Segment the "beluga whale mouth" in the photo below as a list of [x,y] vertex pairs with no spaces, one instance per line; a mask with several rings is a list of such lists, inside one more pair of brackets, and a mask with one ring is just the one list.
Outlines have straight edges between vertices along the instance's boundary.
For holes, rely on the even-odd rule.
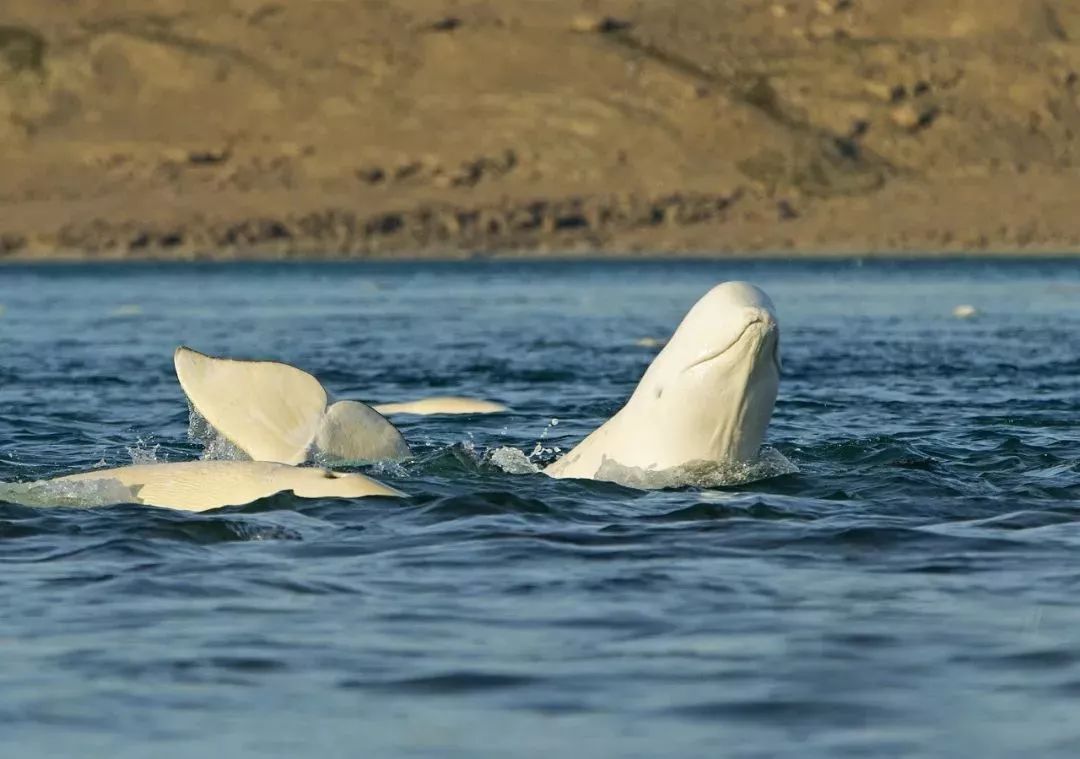
[[[662,351],[655,357],[624,407],[567,454],[544,470],[550,476],[611,480],[640,487],[645,480],[639,474],[715,465],[746,466],[757,461],[776,399],[780,371],[779,324],[773,303],[763,291],[749,283],[732,281],[715,286],[692,307]],[[672,478],[658,477],[654,481],[669,483]]]
[[[773,352],[773,357],[779,366],[778,349],[778,342],[775,338],[778,332],[777,322],[772,314],[759,308],[746,309],[745,325],[731,341],[719,348],[708,352],[688,365],[683,371],[689,371],[709,362],[726,355],[746,339],[752,338],[756,335],[761,337],[761,347],[769,347]],[[770,336],[774,337],[771,341],[766,338]]]

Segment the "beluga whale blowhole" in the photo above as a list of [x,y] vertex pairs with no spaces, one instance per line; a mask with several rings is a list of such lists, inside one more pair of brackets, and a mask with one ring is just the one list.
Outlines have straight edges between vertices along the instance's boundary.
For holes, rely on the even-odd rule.
[[758,459],[777,396],[780,370],[779,325],[773,301],[759,288],[746,282],[730,281],[715,286],[691,308],[665,346],[650,364],[627,403],[611,418],[543,472],[553,477],[608,480],[640,487],[661,487],[688,483],[662,474],[704,468],[731,468],[750,466]]

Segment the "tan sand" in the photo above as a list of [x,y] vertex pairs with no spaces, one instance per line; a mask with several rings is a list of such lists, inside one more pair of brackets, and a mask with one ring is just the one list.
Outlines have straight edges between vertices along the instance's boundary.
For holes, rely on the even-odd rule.
[[400,0],[81,0],[77,3],[6,0],[0,22],[0,259],[93,258],[451,257],[484,254],[691,253],[1080,252],[1080,4],[1039,0]]

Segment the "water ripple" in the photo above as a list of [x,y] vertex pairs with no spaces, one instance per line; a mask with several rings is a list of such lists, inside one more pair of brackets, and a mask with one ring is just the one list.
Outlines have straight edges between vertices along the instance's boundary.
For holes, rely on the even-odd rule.
[[[1076,553],[1080,548],[1080,302],[1060,288],[1080,287],[1075,262],[718,262],[486,263],[454,267],[363,264],[4,268],[0,299],[7,307],[0,334],[0,483],[18,483],[137,460],[183,461],[202,453],[168,359],[181,341],[216,354],[275,357],[308,368],[343,396],[379,401],[448,393],[500,398],[514,411],[497,417],[407,419],[401,425],[418,455],[406,464],[363,469],[411,495],[403,502],[298,499],[287,493],[246,506],[196,515],[131,505],[92,508],[0,502],[2,732],[20,756],[280,756],[369,754],[381,756],[792,756],[1075,756],[1080,736],[1073,713],[1080,687]],[[538,471],[618,408],[658,346],[691,302],[713,281],[748,278],[768,290],[780,308],[785,370],[768,442],[798,469],[745,483],[700,477],[645,491],[604,482],[552,480]],[[959,303],[975,304],[980,317],[958,322],[950,312]]]

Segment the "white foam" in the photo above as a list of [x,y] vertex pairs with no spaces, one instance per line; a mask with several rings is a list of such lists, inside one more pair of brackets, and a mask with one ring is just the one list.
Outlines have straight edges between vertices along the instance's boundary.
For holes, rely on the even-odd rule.
[[27,483],[0,483],[0,500],[32,507],[77,507],[88,508],[123,503],[139,503],[139,499],[126,487],[117,480],[109,479],[100,480],[70,481],[39,481]]
[[536,464],[521,450],[511,447],[499,447],[488,452],[485,461],[498,467],[505,472],[511,474],[534,474],[539,473],[543,470]]
[[133,465],[153,464],[159,462],[158,453],[160,449],[160,444],[148,442],[138,437],[135,444],[126,448],[128,454]]
[[408,477],[410,473],[404,462],[391,460],[382,460],[371,463],[371,473],[378,476],[386,476],[400,478]]
[[764,447],[756,461],[745,463],[734,463],[697,461],[663,470],[650,470],[624,466],[609,459],[605,459],[596,474],[594,479],[610,481],[631,487],[647,490],[687,487],[711,488],[740,485],[769,478],[798,472],[799,468],[776,449]]

